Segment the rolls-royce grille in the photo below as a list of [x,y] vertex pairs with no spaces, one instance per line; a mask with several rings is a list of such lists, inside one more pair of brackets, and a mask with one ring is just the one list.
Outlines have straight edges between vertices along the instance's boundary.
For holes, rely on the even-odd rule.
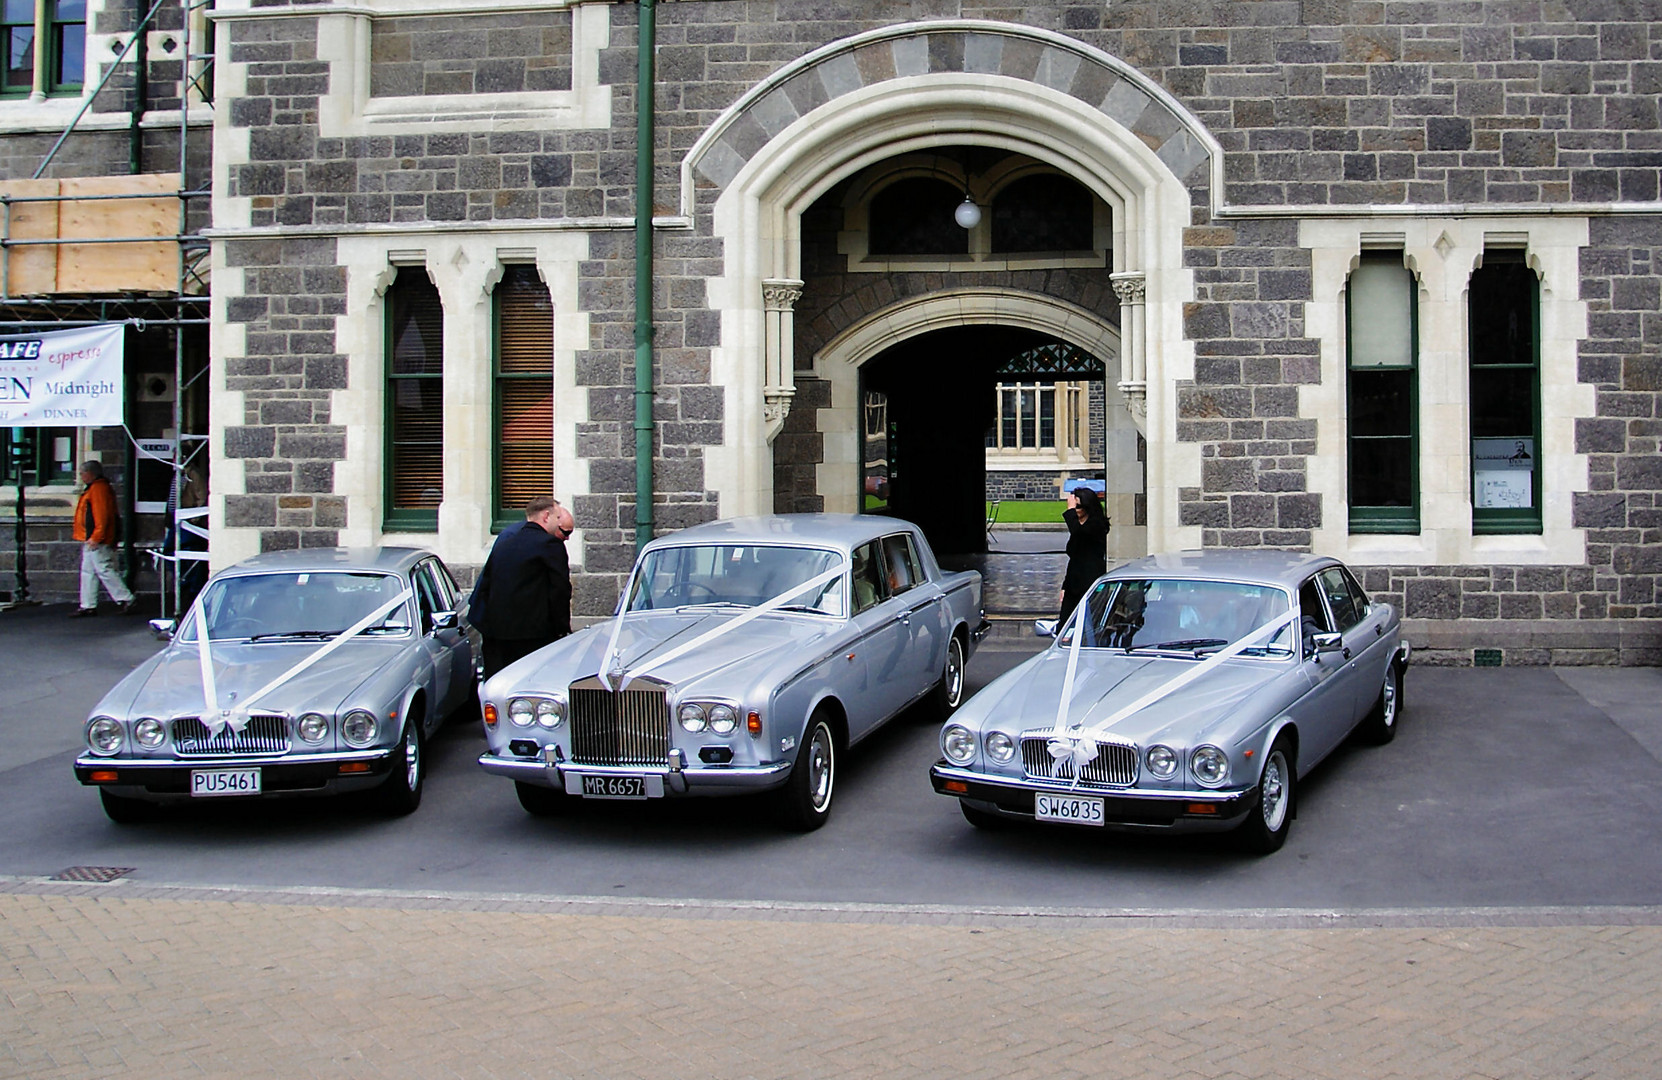
[[286,717],[274,715],[253,715],[239,733],[226,726],[216,735],[211,735],[206,725],[197,717],[178,718],[171,724],[175,752],[181,756],[199,756],[241,754],[280,754],[288,752],[290,747]]
[[[1084,766],[1080,784],[1119,787],[1130,786],[1136,782],[1138,774],[1138,753],[1136,747],[1119,743],[1099,742],[1096,756]],[[1023,736],[1021,744],[1025,774],[1031,778],[1074,780],[1071,764],[1060,767],[1048,748],[1050,733],[1041,734]]]
[[577,764],[665,766],[668,761],[669,737],[669,717],[665,694],[661,688],[641,689],[635,687],[616,694],[607,689],[575,688],[570,689],[570,707],[572,730],[572,761]]

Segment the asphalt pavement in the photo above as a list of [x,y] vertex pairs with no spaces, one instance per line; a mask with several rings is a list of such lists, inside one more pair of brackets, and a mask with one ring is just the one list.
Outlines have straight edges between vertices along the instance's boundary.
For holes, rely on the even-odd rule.
[[[507,785],[477,770],[478,732],[458,724],[435,739],[427,800],[412,817],[388,822],[349,802],[192,807],[140,828],[114,826],[69,772],[83,719],[105,689],[157,647],[138,616],[67,620],[65,607],[0,613],[0,618],[0,1076],[807,1076],[875,1076],[1654,1077],[1662,1060],[1662,673],[1654,669],[1412,669],[1400,737],[1386,748],[1345,747],[1311,778],[1287,848],[1252,860],[1211,839],[1168,840],[1037,829],[978,834],[926,784],[935,729],[905,717],[849,756],[832,823],[808,837],[781,834],[750,800],[588,807],[555,822],[524,816]],[[972,691],[1038,645],[1012,634],[971,661]]]

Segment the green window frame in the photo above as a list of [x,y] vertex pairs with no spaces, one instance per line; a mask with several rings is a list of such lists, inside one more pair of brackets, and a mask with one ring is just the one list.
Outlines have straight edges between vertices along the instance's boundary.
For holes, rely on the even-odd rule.
[[[32,95],[79,93],[84,83],[87,0],[0,0],[0,63],[3,67],[0,96],[22,97]],[[45,41],[44,62],[39,45]]]
[[493,294],[493,358],[492,529],[497,531],[524,519],[524,507],[533,497],[553,494],[553,429],[554,407],[553,351],[553,307],[549,292],[534,265],[509,265]]
[[24,469],[30,474],[30,487],[58,484],[74,484],[78,478],[75,457],[77,428],[22,428],[0,427],[0,483],[17,484],[17,462],[14,456],[14,446],[21,445]]
[[1539,279],[1520,249],[1488,249],[1468,284],[1468,375],[1471,464],[1472,528],[1475,535],[1542,533],[1541,403]]
[[1364,252],[1346,287],[1346,345],[1347,491],[1350,533],[1418,534],[1420,530],[1420,470],[1417,282],[1399,252]]
[[438,508],[443,498],[444,387],[443,370],[443,311],[437,288],[422,267],[401,267],[386,294],[385,344],[387,361],[384,425],[385,441],[384,528],[390,531],[437,531]]
[[50,51],[47,89],[51,92],[79,91],[83,86],[85,63],[85,46],[87,15],[87,0],[51,0],[48,30]]

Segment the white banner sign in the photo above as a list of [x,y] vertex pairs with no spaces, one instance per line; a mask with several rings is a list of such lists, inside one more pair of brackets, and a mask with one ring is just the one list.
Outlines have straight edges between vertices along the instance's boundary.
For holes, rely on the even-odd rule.
[[77,427],[117,425],[124,423],[124,324],[106,324],[97,326],[36,334],[0,336],[0,427]]

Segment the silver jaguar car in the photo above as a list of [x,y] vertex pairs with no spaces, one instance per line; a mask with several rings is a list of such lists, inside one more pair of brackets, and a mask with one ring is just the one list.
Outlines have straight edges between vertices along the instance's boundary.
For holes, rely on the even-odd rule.
[[1282,846],[1295,813],[1297,783],[1356,729],[1377,744],[1392,740],[1403,704],[1403,678],[1411,654],[1392,606],[1370,600],[1351,571],[1333,559],[1289,552],[1252,550],[1191,552],[1148,557],[1117,568],[1097,581],[1049,649],[997,679],[973,697],[941,731],[942,759],[930,771],[936,792],[958,798],[965,818],[987,829],[1015,820],[1176,832],[1234,830],[1243,848],[1265,854]]
[[514,780],[521,805],[535,815],[555,814],[568,799],[632,799],[774,791],[781,820],[798,830],[817,828],[830,813],[840,757],[845,749],[915,702],[929,697],[943,716],[959,704],[967,659],[985,631],[979,573],[943,573],[920,530],[910,523],[880,516],[785,515],[713,522],[654,540],[644,547],[631,571],[615,618],[562,639],[501,670],[483,686],[481,702],[489,749],[478,759],[485,771]]
[[475,683],[472,644],[457,619],[458,590],[447,568],[430,552],[403,548],[294,550],[257,556],[214,575],[182,621],[156,620],[151,624],[170,644],[113,687],[84,725],[86,748],[74,762],[76,777],[99,790],[106,814],[118,823],[140,820],[158,803],[222,797],[301,796],[371,789],[392,813],[410,813],[420,802],[425,772],[425,740],[452,711],[472,701]]

